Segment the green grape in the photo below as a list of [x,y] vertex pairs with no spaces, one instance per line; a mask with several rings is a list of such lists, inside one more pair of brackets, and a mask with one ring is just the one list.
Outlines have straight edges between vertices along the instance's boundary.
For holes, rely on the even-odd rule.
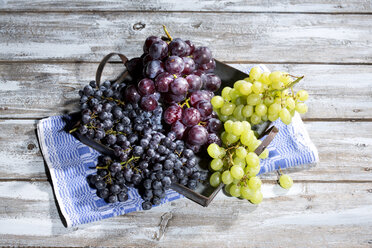
[[250,94],[249,96],[248,94],[247,100],[247,104],[250,105],[254,106],[255,105],[259,104],[261,100],[260,96],[257,94]]
[[233,87],[237,90],[239,90],[240,85],[244,84],[245,83],[247,82],[243,80],[239,80],[235,82]]
[[239,97],[235,100],[235,104],[238,105],[243,105],[244,108],[244,104],[245,105],[247,101],[245,96],[241,96]]
[[223,158],[226,154],[226,152],[225,148],[221,147],[220,148],[220,154],[219,158]]
[[232,114],[235,108],[235,104],[233,104],[235,103],[225,102],[223,106],[222,106],[220,110],[222,115],[224,115],[228,116]]
[[230,120],[234,122],[239,121],[237,118],[232,115],[230,116],[229,116],[228,120]]
[[241,193],[240,194],[241,188],[239,185],[233,184],[232,185],[229,190],[230,195],[236,197],[240,197]]
[[255,167],[248,167],[250,166],[245,167],[245,174],[249,175],[248,176],[248,177],[252,177],[257,175],[260,172],[261,166],[259,165]]
[[210,180],[210,185],[213,187],[217,187],[221,182],[221,173],[219,172],[215,172],[211,175]]
[[226,141],[227,139],[228,144],[232,144],[238,141],[239,140],[239,136],[233,135],[235,134],[228,133],[226,137]]
[[268,115],[268,120],[270,120],[272,122],[276,121],[279,117],[279,115],[277,114],[273,114],[275,115]]
[[288,74],[289,73],[283,73],[281,80],[285,85],[290,85],[288,84],[292,83],[293,80],[292,79]]
[[229,94],[232,102],[234,102],[240,95],[239,91],[236,89],[234,88],[230,90]]
[[253,67],[250,71],[249,74],[249,78],[253,81],[255,81],[259,79],[262,73],[262,71],[259,67],[255,66],[257,67]]
[[274,103],[274,98],[271,96],[267,96],[266,98],[265,96],[264,103],[266,106],[269,106]]
[[233,123],[232,128],[232,134],[234,134],[234,135],[239,137],[242,133],[244,131],[244,127],[242,123],[238,121],[237,121]]
[[211,168],[215,171],[219,171],[223,166],[223,161],[221,159],[217,158],[216,158],[212,160],[210,164]]
[[281,96],[279,96],[274,99],[274,103],[280,104],[281,106],[282,100]]
[[248,181],[248,186],[254,191],[255,191],[261,188],[262,183],[260,179],[261,178],[259,178],[255,176],[253,177],[251,177]]
[[242,121],[243,126],[244,130],[251,130],[251,124],[250,126],[249,122],[245,121]]
[[253,113],[253,106],[249,105],[245,105],[242,110],[242,115],[245,117],[250,117]]
[[248,167],[254,167],[258,166],[260,162],[259,159],[259,158],[256,153],[252,152],[249,152],[246,157],[245,156],[246,162]]
[[264,88],[262,83],[258,81],[256,81],[253,83],[252,90],[255,94],[259,94],[264,92]]
[[273,82],[271,85],[272,88],[276,90],[280,90],[284,88],[284,83],[280,81],[276,82]]
[[224,115],[220,115],[218,116],[219,118],[222,122],[226,122],[228,120],[229,116]]
[[227,194],[230,194],[230,189],[233,184],[232,182],[231,184],[226,185],[225,184],[224,189]]
[[237,156],[235,156],[233,160],[234,165],[237,165],[243,168],[245,168],[246,164],[246,162],[244,158],[241,158]]
[[251,123],[254,125],[259,124],[261,121],[261,117],[254,113],[250,118]]
[[211,103],[213,107],[217,109],[221,108],[224,104],[224,101],[223,97],[219,96],[215,96],[211,99]]
[[243,168],[237,165],[233,165],[230,170],[232,177],[234,177],[236,179],[241,179],[243,177],[244,173],[244,172]]
[[231,99],[230,94],[229,94],[232,88],[230,87],[224,87],[224,88],[221,93],[221,95],[225,101],[230,101]]
[[248,148],[250,152],[254,152],[257,148],[262,142],[261,140],[254,139],[248,146]]
[[232,133],[233,127],[234,122],[230,120],[226,121],[224,124],[224,128],[226,132],[231,133]]
[[294,99],[292,97],[288,97],[286,100],[286,107],[290,110],[296,109],[295,108],[296,104]]
[[244,107],[244,105],[240,104],[242,105],[237,105],[237,107],[235,109],[233,114],[235,118],[239,119],[237,120],[242,120],[244,118],[242,114],[242,110]]
[[255,114],[261,117],[262,116],[264,116],[267,112],[267,108],[265,104],[259,104],[255,106]]
[[228,143],[227,138],[228,133],[226,132],[222,132],[221,134],[221,138],[222,142],[226,145],[229,145],[229,141]]
[[261,121],[264,122],[268,120],[268,116],[266,115],[262,116],[261,117]]
[[259,81],[263,83],[263,84],[270,85],[271,83],[270,79],[269,78],[270,72],[263,72],[258,80]]
[[248,82],[243,83],[245,84],[240,84],[238,89],[241,95],[247,96],[248,95],[252,92],[252,83]]
[[249,77],[246,77],[245,79],[244,77],[244,81],[252,83],[252,81]]
[[268,114],[271,115],[278,115],[281,109],[281,105],[277,103],[272,103],[274,104],[271,104],[268,110]]
[[239,147],[235,150],[236,155],[240,158],[243,159],[247,156],[247,152],[245,148],[241,146]]
[[242,188],[241,186],[240,192],[241,196],[245,199],[250,200],[252,197],[254,193],[248,186],[243,186]]
[[279,71],[275,71],[271,73],[270,72],[269,79],[270,80],[272,84],[275,83],[280,82],[282,78],[282,75],[283,73]]
[[283,123],[285,123],[287,125],[291,123],[292,117],[289,111],[287,110],[289,109],[284,108],[280,111],[279,116]]
[[259,190],[258,190],[254,192],[251,197],[250,200],[253,204],[257,204],[261,203],[263,199],[263,195],[261,191]]
[[232,183],[233,182],[233,178],[229,170],[227,170],[223,172],[221,176],[221,179],[223,183],[227,185]]
[[250,144],[256,139],[254,135],[252,130],[245,130],[242,134],[240,138],[241,143],[247,146]]
[[298,113],[303,114],[307,112],[308,110],[308,108],[306,104],[301,102],[298,102],[296,105],[295,109]]
[[217,144],[213,143],[208,146],[207,151],[210,157],[215,158],[219,158],[221,154],[220,148]]
[[284,189],[288,189],[292,187],[293,183],[293,181],[291,177],[288,175],[284,174],[280,176],[279,181],[280,186],[284,188]]
[[304,90],[299,90],[296,95],[297,99],[299,99],[301,101],[306,101],[308,98],[308,92]]
[[263,151],[259,156],[259,158],[264,159],[266,159],[269,155],[269,151],[267,148],[263,150]]

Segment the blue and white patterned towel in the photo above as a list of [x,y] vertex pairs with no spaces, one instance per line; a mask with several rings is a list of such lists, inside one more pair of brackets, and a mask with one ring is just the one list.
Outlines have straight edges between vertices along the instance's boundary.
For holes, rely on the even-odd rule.
[[[141,205],[142,201],[136,189],[129,189],[129,199],[123,203],[108,204],[102,199],[98,198],[94,189],[90,188],[86,179],[88,175],[95,174],[96,159],[100,154],[93,149],[83,144],[66,131],[64,131],[66,124],[71,120],[71,116],[54,116],[41,120],[38,124],[37,128],[40,145],[45,160],[49,169],[56,197],[62,213],[68,226],[74,226],[128,213],[134,211],[142,210]],[[315,164],[318,160],[318,153],[310,138],[300,117],[297,113],[288,127],[279,120],[272,124],[279,128],[279,132],[268,147],[269,151],[269,157],[261,162],[261,169],[260,174],[276,170],[280,167],[282,169],[307,164]],[[168,190],[166,196],[162,201],[162,203],[175,200],[184,197],[173,190]]]

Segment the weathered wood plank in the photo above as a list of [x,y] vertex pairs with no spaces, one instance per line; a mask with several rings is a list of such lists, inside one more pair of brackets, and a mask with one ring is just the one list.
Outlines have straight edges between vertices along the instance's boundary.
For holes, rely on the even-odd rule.
[[[294,180],[336,181],[340,180],[355,181],[372,181],[372,155],[371,151],[372,143],[372,122],[306,122],[306,126],[313,141],[317,147],[319,152],[320,162],[317,166],[306,170],[296,172],[292,174]],[[0,157],[0,179],[24,179],[37,178],[46,179],[46,174],[43,159],[41,156],[39,146],[35,134],[35,121],[29,120],[4,120],[0,122]],[[275,174],[262,175],[262,179],[277,179]]]
[[91,1],[67,1],[57,0],[52,2],[43,0],[32,1],[32,2],[21,0],[6,1],[0,5],[0,10],[7,11],[116,11],[120,10],[125,11],[196,11],[206,12],[210,11],[217,12],[317,12],[321,13],[328,12],[341,13],[355,12],[368,13],[372,12],[372,7],[369,1],[356,0],[344,2],[333,0],[321,1],[323,0],[311,1],[296,0],[294,1],[245,1],[225,1],[227,0],[218,1],[214,0],[202,1],[193,0],[184,2],[175,2],[170,0],[132,1],[99,0]]
[[194,40],[197,44],[210,46],[216,58],[226,61],[304,62],[337,63],[372,63],[372,31],[370,26],[372,15],[342,15],[243,13],[234,14],[228,13],[140,13],[136,12],[88,13],[25,13],[18,15],[5,12],[0,17],[0,60],[11,61],[23,60],[98,61],[107,53],[113,51],[124,53],[131,57],[140,55],[143,42],[147,36],[155,34],[162,35],[161,25],[166,23],[172,35]]
[[[25,63],[0,63],[1,74],[0,79],[0,118],[40,118],[61,113],[66,113],[78,110],[78,90],[83,88],[90,80],[94,79],[97,63],[78,63],[74,64],[66,63]],[[305,79],[294,89],[307,89],[310,95],[309,102],[309,111],[304,117],[305,119],[326,118],[368,119],[372,118],[372,75],[371,65],[323,65],[273,64],[267,66],[273,70],[284,70],[296,75],[305,75]],[[123,66],[112,64],[104,71],[104,77],[116,77]],[[252,64],[232,64],[239,69],[248,68]]]
[[186,199],[179,200],[144,212],[137,212],[99,222],[68,229],[64,228],[59,218],[50,186],[47,182],[0,182],[0,245],[27,246],[89,246],[164,247],[191,247],[234,246],[245,247],[249,246],[292,247],[366,247],[371,243],[372,227],[372,201],[370,184],[318,183],[296,183],[288,192],[277,185],[269,184],[263,185],[264,202],[257,207],[243,200],[229,198],[220,193],[208,208],[204,208]]

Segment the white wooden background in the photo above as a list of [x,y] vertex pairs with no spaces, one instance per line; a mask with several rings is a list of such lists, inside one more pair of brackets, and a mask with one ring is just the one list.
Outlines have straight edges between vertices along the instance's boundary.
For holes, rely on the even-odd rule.
[[[215,0],[201,1],[141,0],[137,1],[101,0],[90,1],[80,0],[47,1],[43,0],[0,0],[0,246],[36,246],[55,247],[59,246],[226,247],[372,247],[372,0],[333,0],[237,1]],[[197,43],[210,46],[216,58],[239,68],[256,63],[265,63],[272,69],[287,70],[294,74],[306,74],[305,80],[298,86],[310,92],[309,112],[303,117],[311,137],[319,150],[320,162],[316,168],[291,174],[296,184],[287,192],[275,184],[275,175],[265,175],[263,189],[265,200],[258,207],[241,200],[231,199],[220,194],[207,209],[185,199],[170,203],[145,212],[137,212],[74,228],[65,228],[61,222],[35,134],[35,123],[44,117],[76,110],[79,89],[93,78],[97,63],[105,54],[114,51],[124,53],[131,57],[140,55],[143,40],[150,34],[161,34],[161,24],[166,24],[173,35],[193,40]],[[110,74],[118,65],[113,64],[106,75]]]

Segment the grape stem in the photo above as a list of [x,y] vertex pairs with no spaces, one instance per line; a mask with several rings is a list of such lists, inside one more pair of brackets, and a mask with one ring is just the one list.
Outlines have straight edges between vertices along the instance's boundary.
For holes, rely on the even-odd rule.
[[69,132],[70,134],[78,130],[78,127],[75,128],[70,130]]
[[163,29],[165,33],[171,42],[173,39],[169,33],[165,25],[163,25]]
[[296,77],[298,78],[287,86],[282,89],[278,90],[273,90],[269,92],[277,93],[275,92],[281,92],[287,89],[291,88],[296,84],[301,81],[304,77],[305,76],[300,76],[302,77]]

